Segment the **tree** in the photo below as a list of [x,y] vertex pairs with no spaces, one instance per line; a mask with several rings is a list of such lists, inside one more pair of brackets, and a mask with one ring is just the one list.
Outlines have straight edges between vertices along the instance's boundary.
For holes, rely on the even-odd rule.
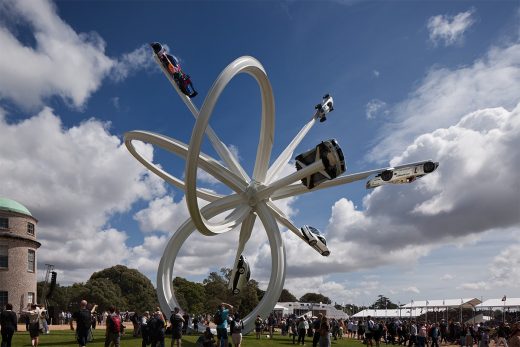
[[199,283],[191,282],[183,278],[177,277],[173,281],[173,287],[175,291],[176,297],[182,309],[193,314],[202,314],[204,311],[205,289],[203,285]]
[[149,279],[137,270],[128,268],[122,265],[118,265],[93,273],[89,281],[100,279],[107,279],[119,288],[121,293],[121,299],[120,303],[125,303],[126,307],[117,307],[131,311],[143,312],[147,310],[154,310],[158,305],[158,301],[155,289]]
[[314,303],[318,303],[331,304],[331,300],[327,297],[321,294],[317,293],[306,293],[298,300],[301,302]]
[[280,296],[278,300],[280,302],[294,302],[298,301],[296,297],[286,289],[284,288],[282,291]]
[[397,309],[400,307],[399,306],[386,297],[382,295],[378,295],[378,299],[368,308],[375,309]]

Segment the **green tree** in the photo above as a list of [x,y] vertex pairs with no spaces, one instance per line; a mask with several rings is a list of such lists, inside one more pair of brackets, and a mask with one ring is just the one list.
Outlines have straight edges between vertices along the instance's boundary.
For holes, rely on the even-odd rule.
[[375,309],[395,309],[399,308],[399,306],[386,297],[382,295],[378,295],[378,299],[368,308]]
[[294,302],[298,301],[296,297],[288,290],[284,288],[282,291],[280,296],[278,300],[280,302]]
[[155,309],[158,305],[158,301],[155,289],[149,279],[137,270],[128,268],[122,265],[117,265],[92,274],[92,275],[89,281],[100,279],[105,279],[111,282],[118,287],[119,287],[122,301],[118,301],[122,304],[127,306],[119,307],[118,308],[125,310],[141,312]]
[[204,311],[205,289],[203,285],[199,283],[191,282],[183,278],[177,277],[173,280],[173,287],[175,291],[176,297],[182,309],[189,312],[193,314],[202,314]]
[[301,302],[314,303],[318,303],[331,304],[331,300],[327,297],[319,293],[306,293],[298,300]]

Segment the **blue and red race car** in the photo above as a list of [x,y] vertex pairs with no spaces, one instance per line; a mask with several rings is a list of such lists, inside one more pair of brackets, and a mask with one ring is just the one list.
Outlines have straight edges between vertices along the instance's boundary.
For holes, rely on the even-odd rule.
[[182,92],[186,95],[191,98],[195,97],[198,93],[194,88],[189,75],[185,74],[182,70],[180,65],[175,57],[167,53],[163,46],[159,42],[155,42],[150,44],[155,54],[161,62],[163,66],[168,72],[174,80],[177,85]]

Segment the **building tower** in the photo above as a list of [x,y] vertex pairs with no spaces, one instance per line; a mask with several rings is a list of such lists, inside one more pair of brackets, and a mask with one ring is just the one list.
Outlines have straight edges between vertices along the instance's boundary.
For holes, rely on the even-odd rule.
[[28,209],[21,204],[13,200],[0,197],[0,307],[2,310],[9,301],[13,306],[13,312],[19,312],[26,307],[28,303],[35,303],[37,292],[36,251],[41,245],[36,239],[36,228],[37,220],[31,214]]

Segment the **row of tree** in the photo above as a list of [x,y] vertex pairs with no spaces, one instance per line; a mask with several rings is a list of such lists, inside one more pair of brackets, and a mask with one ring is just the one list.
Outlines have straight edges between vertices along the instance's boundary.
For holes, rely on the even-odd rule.
[[[98,303],[100,311],[106,310],[112,304],[122,310],[141,312],[153,310],[159,305],[156,292],[150,280],[138,271],[121,265],[117,265],[94,273],[86,283],[77,283],[70,286],[61,286],[57,284],[52,296],[49,301],[49,305],[60,311],[72,311],[77,309],[80,301],[84,299],[91,303]],[[180,306],[184,310],[192,314],[213,313],[221,302],[226,302],[236,307],[241,315],[247,314],[257,306],[265,292],[259,288],[258,282],[251,279],[238,295],[233,295],[227,287],[232,270],[228,268],[223,268],[218,272],[211,272],[207,278],[201,283],[193,282],[177,276],[173,281],[173,286]],[[278,302],[299,302],[332,304],[331,299],[319,293],[307,293],[298,299],[288,289],[283,289]],[[380,294],[378,298],[370,308],[396,308],[398,306]],[[354,305],[348,305],[344,306],[336,304],[336,308],[344,310],[349,313],[356,313],[360,308]],[[38,287],[38,293],[42,290],[43,282],[39,282]]]

